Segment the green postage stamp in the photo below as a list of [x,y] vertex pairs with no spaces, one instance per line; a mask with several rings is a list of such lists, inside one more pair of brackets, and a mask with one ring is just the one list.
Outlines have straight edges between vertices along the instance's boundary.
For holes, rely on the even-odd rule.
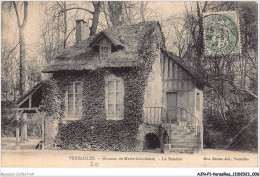
[[203,15],[204,35],[204,48],[205,54],[206,56],[221,55],[236,54],[240,54],[240,45],[239,24],[239,20],[238,15],[236,12],[230,11],[231,12],[212,13],[208,13]]

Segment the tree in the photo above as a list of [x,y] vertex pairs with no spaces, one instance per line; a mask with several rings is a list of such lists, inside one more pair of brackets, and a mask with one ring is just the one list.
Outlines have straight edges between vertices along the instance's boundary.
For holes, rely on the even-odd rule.
[[5,28],[5,24],[2,20],[2,30],[1,49],[1,84],[2,88],[1,93],[2,98],[1,96],[2,101],[7,101],[16,100],[19,94],[19,60],[17,56],[17,51],[19,47],[19,42],[15,41],[17,40],[11,41],[7,41],[3,36],[7,30],[9,26]]
[[[83,11],[88,13],[92,15],[91,21],[92,19],[92,24],[90,28],[90,35],[94,35],[96,33],[98,24],[99,22],[99,18],[102,4],[104,4],[100,1],[92,1],[91,3],[94,9],[93,11],[89,10],[90,9],[86,7],[80,7],[78,3],[74,3],[70,4],[70,7],[67,7],[65,2],[64,4],[64,8],[63,8],[58,12],[58,16],[63,13],[65,15],[67,15],[67,12],[73,10],[79,11]],[[89,6],[87,1],[83,3],[88,5],[86,6]]]
[[148,4],[148,1],[144,2],[145,1],[141,1],[140,14],[141,18],[141,22],[144,22],[145,20],[146,9]]
[[21,22],[20,15],[17,7],[17,3],[15,2],[13,2],[13,4],[15,11],[17,19],[17,24],[19,31],[19,37],[20,55],[20,75],[19,88],[20,96],[22,96],[25,90],[25,63],[26,53],[24,35],[24,29],[27,22],[28,14],[28,3],[29,2],[25,1],[23,3],[24,8],[23,17],[23,22]]
[[94,7],[94,12],[92,12],[93,16],[92,21],[92,26],[90,28],[90,35],[92,35],[96,34],[97,28],[99,22],[99,18],[101,9],[102,3],[101,1],[93,1],[92,3]]
[[[257,42],[257,12],[255,3],[233,2],[196,2],[186,5],[185,21],[183,28],[187,31],[188,39],[186,42],[187,47],[184,55],[180,57],[189,62],[193,63],[194,69],[199,72],[207,84],[207,86],[204,93],[210,106],[205,109],[206,124],[210,124],[209,120],[216,122],[216,119],[220,119],[222,123],[218,124],[225,127],[224,131],[221,130],[224,134],[220,134],[217,136],[222,136],[226,138],[224,140],[233,139],[233,132],[231,135],[230,131],[238,133],[241,129],[255,138],[256,134],[248,131],[252,131],[244,128],[257,121],[256,117],[257,111],[255,102],[258,98],[257,89],[257,55],[258,53],[256,49],[257,45],[256,40]],[[203,34],[202,13],[209,12],[217,12],[220,11],[237,11],[240,16],[240,21],[241,43],[242,53],[239,55],[205,56],[203,52]],[[205,132],[210,134],[210,131],[216,131],[220,132],[220,126],[213,130],[206,127]],[[246,138],[240,134],[237,139]],[[213,115],[215,119],[207,119]],[[210,112],[206,112],[209,108]],[[241,127],[239,129],[234,127]],[[241,124],[238,126],[238,122]],[[236,143],[232,141],[231,143]]]
[[102,9],[103,14],[106,21],[106,25],[107,27],[125,25],[134,24],[140,22],[145,22],[147,18],[149,20],[154,20],[156,15],[152,17],[151,13],[151,9],[148,8],[148,6],[149,2],[141,2],[121,1],[107,1],[109,2],[104,2]]
[[74,34],[75,30],[75,20],[80,18],[86,21],[92,21],[90,28],[90,35],[94,35],[96,33],[99,22],[99,18],[101,10],[102,2],[98,1],[88,2],[63,2],[58,1],[54,2],[50,2],[42,3],[42,7],[44,15],[41,26],[41,42],[42,44],[40,49],[46,62],[53,60],[57,53],[63,49],[67,48],[67,46],[71,46],[75,43],[75,39],[72,34]]
[[[205,143],[215,141],[214,139],[223,139],[223,143],[230,143],[225,140],[232,139],[232,135],[227,129],[237,133],[241,129],[232,127],[232,123],[238,127],[245,127],[254,120],[257,114],[255,101],[258,97],[257,90],[257,59],[258,53],[257,48],[257,9],[255,3],[241,2],[209,2],[189,2],[185,3],[185,13],[181,16],[170,17],[167,22],[169,25],[167,34],[166,32],[167,45],[176,52],[180,59],[184,61],[200,74],[202,78],[206,81],[206,87],[204,88],[205,102],[204,115],[205,125],[210,125],[205,127]],[[203,37],[203,13],[210,12],[218,12],[221,11],[236,11],[239,13],[241,45],[242,53],[238,55],[205,56],[204,52]],[[248,129],[244,129],[245,133],[254,136],[256,135]],[[238,138],[243,138],[240,134]],[[242,124],[240,120],[243,119]],[[238,126],[239,121],[241,125]]]
[[[26,76],[25,75],[25,64],[26,52],[24,34],[24,30],[27,22],[28,16],[28,3],[29,2],[25,1],[21,4],[23,4],[23,21],[21,21],[20,14],[18,10],[17,3],[18,2],[12,2],[13,4],[16,15],[17,20],[17,24],[19,32],[19,44],[20,48],[19,65],[20,68],[19,69],[20,76],[19,81],[19,92],[21,97],[24,93],[25,89]],[[21,135],[21,140],[28,140],[27,133],[27,124],[25,123],[22,128]],[[24,114],[23,119],[26,123],[27,119],[27,115],[25,115]]]

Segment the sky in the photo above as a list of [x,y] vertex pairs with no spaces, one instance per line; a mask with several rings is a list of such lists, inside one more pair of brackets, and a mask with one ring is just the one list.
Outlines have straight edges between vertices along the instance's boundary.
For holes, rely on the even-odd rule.
[[[29,4],[28,22],[27,22],[25,30],[25,34],[26,42],[33,43],[35,39],[37,39],[39,36],[41,21],[41,16],[44,15],[41,8],[40,4],[41,2],[30,1]],[[183,12],[184,10],[184,2],[162,1],[156,2],[158,1],[152,1],[150,2],[149,3],[149,7],[155,11],[160,13],[165,17],[169,17]],[[2,9],[2,23],[5,23],[8,27],[7,31],[3,31],[2,38],[9,38],[18,37],[17,24],[16,25],[17,22],[14,9],[13,8],[10,10],[6,8]]]
[[[27,51],[31,56],[37,55],[38,50],[40,42],[41,27],[42,17],[45,15],[42,8],[41,3],[43,2],[30,1],[29,4],[28,20],[25,29],[25,40]],[[2,41],[8,41],[8,43],[13,45],[17,44],[19,39],[18,32],[17,21],[15,13],[13,6],[12,5],[10,9],[8,5],[2,3],[1,14],[1,35]],[[163,18],[165,19],[172,16],[176,16],[184,12],[184,2],[170,1],[150,1],[147,6],[153,11],[162,15]]]

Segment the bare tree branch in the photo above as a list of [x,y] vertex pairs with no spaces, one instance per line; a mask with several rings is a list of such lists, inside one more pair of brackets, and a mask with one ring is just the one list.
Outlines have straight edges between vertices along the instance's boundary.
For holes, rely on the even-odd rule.
[[59,17],[61,13],[63,13],[67,11],[74,10],[82,10],[88,12],[92,14],[93,14],[95,13],[85,8],[75,7],[71,8],[69,8],[61,10],[58,14]]

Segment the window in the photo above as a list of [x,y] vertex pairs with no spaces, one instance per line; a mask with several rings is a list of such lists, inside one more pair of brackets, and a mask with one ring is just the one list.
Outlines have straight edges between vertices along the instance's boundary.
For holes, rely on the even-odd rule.
[[81,116],[82,110],[82,86],[81,82],[71,82],[70,84],[69,82],[67,89],[67,93],[66,98],[67,96],[66,107],[66,117],[71,118],[77,118]]
[[109,57],[111,53],[111,45],[109,44],[103,44],[101,45],[100,46],[100,56],[101,60],[106,60],[108,57],[109,59]]
[[196,110],[199,111],[200,109],[200,93],[197,93],[196,98]]
[[123,106],[124,88],[123,81],[122,79],[118,77],[111,76],[106,79],[106,109],[107,119],[120,120],[124,119],[123,118],[123,112],[124,108]]

